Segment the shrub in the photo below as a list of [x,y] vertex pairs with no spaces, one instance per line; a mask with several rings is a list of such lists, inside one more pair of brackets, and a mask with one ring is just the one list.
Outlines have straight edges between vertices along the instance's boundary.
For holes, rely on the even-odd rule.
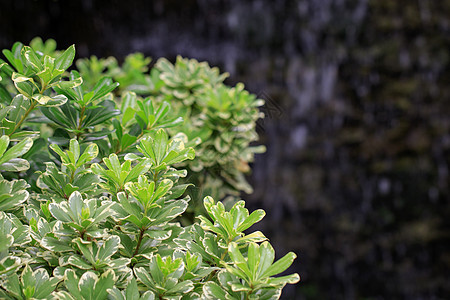
[[[291,252],[275,262],[274,249],[260,231],[248,233],[249,228],[264,217],[264,210],[249,213],[243,201],[237,201],[228,209],[208,196],[202,200],[206,215],[199,215],[195,223],[183,227],[179,221],[188,208],[190,197],[185,190],[192,184],[187,173],[215,167],[219,174],[230,174],[217,179],[205,171],[195,178],[194,183],[210,180],[219,180],[217,195],[226,195],[225,183],[237,191],[241,189],[235,181],[241,175],[228,169],[240,159],[244,165],[255,151],[247,146],[255,138],[251,123],[259,116],[256,107],[260,104],[254,98],[239,85],[234,88],[226,88],[218,71],[198,62],[179,58],[174,66],[165,60],[160,60],[150,74],[145,74],[149,60],[138,54],[130,56],[120,69],[113,60],[80,60],[78,66],[80,71],[69,71],[75,55],[75,47],[71,46],[64,51],[56,51],[56,42],[34,39],[29,47],[17,42],[11,50],[3,50],[6,60],[0,60],[0,235],[0,299],[278,299],[285,284],[299,282],[298,274],[273,277],[287,270],[296,256]],[[110,75],[123,85],[118,93],[114,92],[119,84],[104,75],[104,66],[109,68]],[[200,75],[210,76],[208,83],[190,78]],[[188,95],[180,96],[185,87],[189,87]],[[193,147],[198,143],[199,160]],[[186,70],[197,74],[184,77]],[[193,138],[206,131],[201,140]],[[233,131],[234,127],[243,125],[244,129]],[[146,93],[151,96],[144,98],[140,96]]]
[[115,58],[99,59],[94,56],[89,59],[79,59],[77,65],[84,79],[92,86],[103,76],[109,76],[119,83],[120,92],[130,91],[144,97],[150,96],[153,102],[159,104],[168,101],[174,114],[183,118],[182,126],[168,130],[173,135],[181,132],[185,134],[191,146],[195,146],[197,158],[180,164],[190,173],[189,181],[197,186],[196,193],[190,193],[196,205],[205,196],[210,195],[218,199],[225,199],[229,203],[234,203],[241,192],[252,193],[252,188],[245,179],[244,173],[249,171],[249,163],[253,161],[254,154],[266,151],[264,146],[249,146],[259,138],[255,130],[256,121],[264,115],[257,109],[264,101],[247,92],[241,83],[231,89],[222,82],[228,77],[227,73],[221,74],[217,68],[212,68],[205,62],[177,57],[175,64],[170,63],[167,59],[161,58],[156,62],[154,68],[147,74],[151,60],[140,53],[128,55],[120,68]]

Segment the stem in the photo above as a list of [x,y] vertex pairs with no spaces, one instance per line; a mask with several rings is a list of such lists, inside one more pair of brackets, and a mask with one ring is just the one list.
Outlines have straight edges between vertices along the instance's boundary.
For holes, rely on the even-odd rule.
[[85,115],[84,117],[86,107],[84,105],[81,109],[78,125],[77,129],[78,133],[76,135],[77,141],[81,135],[81,132],[79,132],[81,129],[82,123],[84,119]]
[[156,185],[158,175],[159,173],[159,171],[158,171],[154,173],[153,180],[155,183]]
[[139,251],[139,249],[141,245],[141,243],[143,239],[144,234],[146,230],[147,229],[140,229],[140,232],[137,245],[134,254],[133,252],[133,257],[136,256]]
[[252,294],[254,290],[253,289],[253,285],[250,285],[251,289],[246,295],[246,298],[244,299],[248,300],[250,295]]
[[31,104],[30,106],[25,113],[21,118],[17,124],[15,126],[13,130],[8,136],[11,136],[22,124],[25,120],[26,118],[31,112],[35,107],[37,104],[37,102],[33,100],[31,100]]
[[226,249],[226,250],[221,256],[220,260],[222,261],[224,259],[228,252],[228,249]]
[[[144,134],[144,130],[142,130],[142,132],[138,135],[137,140],[138,141]],[[145,129],[148,130],[148,129],[149,128]]]
[[47,84],[45,82],[41,81],[42,88],[40,89],[39,93],[42,94],[43,94],[46,89],[47,89]]
[[[26,118],[36,106],[39,103],[31,98],[29,98],[31,104],[30,106],[20,120],[15,126],[11,134],[7,135],[10,136],[22,125]],[[47,85],[41,81],[42,88],[39,90],[39,94],[41,94],[42,95],[47,88]]]
[[73,183],[76,171],[76,169],[71,172],[70,183]]

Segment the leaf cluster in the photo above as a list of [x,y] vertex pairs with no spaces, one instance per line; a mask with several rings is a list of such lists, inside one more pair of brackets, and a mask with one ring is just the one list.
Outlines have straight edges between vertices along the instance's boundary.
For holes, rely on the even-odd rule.
[[[173,64],[163,57],[157,60],[153,68],[149,69],[150,59],[137,52],[128,56],[121,67],[114,58],[100,59],[93,57],[77,62],[83,76],[91,85],[103,75],[110,76],[120,83],[119,90],[123,93],[131,91],[142,97],[151,97],[153,103],[164,103],[168,101],[174,114],[183,118],[183,126],[169,129],[170,134],[182,133],[186,135],[190,146],[195,147],[197,159],[182,164],[190,173],[190,181],[195,183],[200,188],[190,194],[197,206],[201,205],[201,199],[208,195],[221,199],[227,198],[235,202],[241,192],[252,193],[252,188],[245,179],[245,174],[250,171],[249,163],[253,161],[255,153],[265,152],[264,146],[254,146],[250,143],[257,141],[256,121],[264,115],[257,109],[265,103],[244,89],[244,85],[240,83],[232,88],[223,83],[228,76],[227,72],[222,75],[216,67],[212,68],[205,62],[178,57]],[[196,209],[196,214],[201,210]]]
[[[149,90],[165,90],[181,98],[184,84],[199,93],[206,81],[217,83],[224,81],[216,69],[210,69],[203,63],[179,60],[180,74],[170,76],[158,71],[144,77],[148,60],[137,54],[128,58],[121,70],[116,66],[102,68],[108,61],[81,61],[77,64],[81,72],[69,69],[75,55],[75,47],[71,46],[64,51],[57,51],[55,42],[36,39],[28,46],[18,43],[4,53],[6,60],[0,60],[0,92],[2,122],[0,144],[0,299],[277,299],[285,285],[299,282],[298,274],[276,277],[292,264],[296,254],[289,253],[274,263],[274,250],[262,232],[245,232],[264,217],[265,212],[259,209],[249,214],[244,201],[238,201],[229,209],[209,196],[204,198],[203,206],[208,215],[201,216],[192,224],[184,226],[179,221],[190,205],[191,198],[186,191],[193,183],[187,175],[193,169],[191,163],[198,159],[203,164],[193,147],[196,142],[189,133],[186,116],[173,98],[151,95],[145,98],[131,88],[133,81],[146,86]],[[206,105],[212,109],[204,124],[228,119],[224,114],[231,109],[229,105],[222,106],[222,98],[244,107],[239,99],[248,97],[242,86],[231,89],[218,87],[216,100],[208,99]],[[117,83],[110,78],[102,76],[106,69],[129,89],[116,94]],[[192,95],[180,102],[184,106],[203,101]],[[177,83],[171,87],[155,82],[156,78],[170,80]],[[171,70],[169,63],[162,60],[160,68]],[[198,78],[187,78],[189,72],[197,72]],[[209,140],[214,138],[210,134],[202,144],[207,146]]]

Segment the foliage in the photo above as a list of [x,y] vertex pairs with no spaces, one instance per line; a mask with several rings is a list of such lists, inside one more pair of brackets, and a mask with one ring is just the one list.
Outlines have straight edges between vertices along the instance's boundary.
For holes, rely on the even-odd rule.
[[[185,190],[191,185],[187,169],[193,171],[196,153],[192,147],[191,125],[181,117],[191,116],[181,112],[183,106],[189,106],[189,96],[181,104],[161,95],[143,98],[130,91],[114,94],[117,83],[107,77],[86,75],[92,82],[86,81],[76,70],[68,71],[75,54],[75,46],[70,46],[66,51],[56,51],[55,42],[35,39],[29,47],[16,42],[11,50],[3,51],[7,61],[0,60],[1,68],[0,96],[2,121],[0,144],[0,275],[0,299],[277,299],[285,285],[299,282],[298,274],[276,277],[292,264],[296,254],[290,252],[274,263],[275,251],[261,232],[245,233],[247,229],[264,217],[264,211],[259,210],[249,213],[243,201],[238,201],[230,209],[206,196],[203,203],[208,216],[199,216],[197,222],[183,227],[178,220],[187,210],[190,200]],[[253,99],[241,86],[231,89],[221,86],[201,93],[213,93],[205,105],[210,108],[204,125],[211,128],[199,151],[214,147],[218,151],[224,147],[245,147],[245,142],[230,145],[217,140],[219,130],[233,131],[228,128],[212,128],[212,120],[228,122],[233,106],[244,108],[244,102]],[[121,72],[112,74],[126,86],[137,78],[143,79],[154,91],[154,75],[140,77],[148,62],[142,63],[143,56],[130,56]],[[195,62],[213,81],[221,81],[216,71]],[[208,167],[208,160],[204,158],[196,162],[198,166]],[[175,76],[176,80],[179,89],[183,84],[183,77]],[[201,101],[196,93],[190,97],[195,102]],[[225,168],[226,164],[218,162],[218,166]],[[219,157],[211,155],[210,162]],[[179,95],[175,88],[170,93]]]
[[[205,62],[178,57],[174,64],[161,57],[147,75],[150,60],[139,53],[128,55],[121,68],[114,58],[100,59],[95,57],[80,60],[76,63],[84,79],[92,86],[103,75],[110,76],[120,83],[120,93],[127,95],[127,90],[136,93],[137,99],[148,96],[152,99],[151,103],[164,105],[165,101],[169,101],[174,114],[183,118],[183,126],[169,129],[170,134],[184,133],[189,141],[189,145],[195,147],[197,158],[180,164],[189,171],[190,176],[189,181],[194,183],[199,189],[190,193],[196,204],[200,204],[198,200],[208,195],[221,199],[227,198],[235,201],[241,192],[252,193],[252,187],[247,183],[244,174],[250,171],[249,163],[253,161],[254,154],[265,151],[264,146],[249,146],[259,138],[255,130],[256,120],[264,115],[257,108],[263,105],[264,101],[247,92],[241,83],[232,88],[225,85],[224,80],[228,77],[227,73],[221,74],[217,68],[212,68]],[[135,107],[143,100],[133,100],[134,104],[127,109]]]

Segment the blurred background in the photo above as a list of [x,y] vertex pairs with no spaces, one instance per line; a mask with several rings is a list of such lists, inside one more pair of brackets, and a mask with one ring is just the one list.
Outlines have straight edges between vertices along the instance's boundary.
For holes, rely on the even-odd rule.
[[0,12],[0,49],[10,48],[15,41],[27,43],[35,36],[56,39],[60,50],[75,42],[78,57],[114,55],[120,60],[130,53],[139,51],[153,58],[166,57],[173,61],[176,55],[204,60],[231,74],[228,85],[244,82],[248,90],[267,101],[263,109],[267,117],[257,124],[261,142],[267,146],[267,153],[258,155],[249,178],[255,189],[253,195],[242,195],[252,209],[264,208],[268,215],[258,226],[270,239],[280,257],[289,251],[297,252],[298,258],[288,272],[298,272],[303,280],[298,285],[285,287],[282,299],[448,299],[450,295],[450,177],[450,0],[279,0],[221,1],[217,0],[47,1],[2,0]]

